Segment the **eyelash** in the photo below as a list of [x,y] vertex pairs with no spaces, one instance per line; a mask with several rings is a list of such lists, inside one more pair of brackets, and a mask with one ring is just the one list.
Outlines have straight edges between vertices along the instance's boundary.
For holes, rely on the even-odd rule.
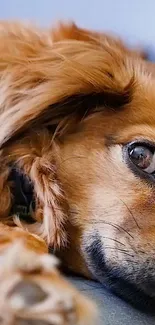
[[155,143],[148,140],[135,140],[133,141],[128,143],[125,145],[129,147],[130,146],[131,148],[135,146],[142,146],[147,147],[153,152],[155,152]]

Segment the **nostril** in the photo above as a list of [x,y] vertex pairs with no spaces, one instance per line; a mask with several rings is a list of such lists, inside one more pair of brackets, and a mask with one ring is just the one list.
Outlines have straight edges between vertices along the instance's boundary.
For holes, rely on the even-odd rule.
[[8,293],[8,298],[11,300],[11,304],[15,307],[21,309],[19,308],[23,308],[27,306],[31,306],[35,304],[39,303],[43,301],[47,298],[48,295],[47,294],[38,284],[33,282],[29,280],[24,280],[20,282]]

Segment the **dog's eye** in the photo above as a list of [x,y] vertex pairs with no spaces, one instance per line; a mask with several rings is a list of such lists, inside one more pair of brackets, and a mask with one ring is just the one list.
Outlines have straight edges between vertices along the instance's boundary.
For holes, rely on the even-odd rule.
[[151,174],[155,172],[155,157],[153,148],[149,146],[140,144],[136,144],[128,147],[128,151],[129,157],[132,163],[137,167],[141,169],[146,172],[146,173]]

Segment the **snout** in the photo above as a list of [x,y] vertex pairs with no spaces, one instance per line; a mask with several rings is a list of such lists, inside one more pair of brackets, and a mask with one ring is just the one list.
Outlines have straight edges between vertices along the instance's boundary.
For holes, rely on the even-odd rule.
[[91,242],[90,246],[85,245],[85,254],[87,261],[88,268],[91,272],[93,277],[111,290],[117,295],[124,299],[130,303],[134,306],[142,310],[150,313],[155,315],[155,259],[153,255],[147,255],[142,251],[138,254],[133,248],[133,257],[128,256],[123,254],[117,259],[117,252],[109,253],[104,248],[104,243],[97,232],[95,235],[87,240],[87,242]]

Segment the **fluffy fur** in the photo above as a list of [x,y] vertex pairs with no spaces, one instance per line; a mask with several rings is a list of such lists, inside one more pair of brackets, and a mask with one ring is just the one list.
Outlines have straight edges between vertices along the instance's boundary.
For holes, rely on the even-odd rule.
[[[119,282],[124,283],[125,299],[129,297],[130,287],[134,297],[142,290],[145,299],[154,304],[154,296],[147,287],[148,279],[154,278],[154,250],[154,189],[135,175],[122,159],[122,147],[132,140],[142,138],[154,141],[154,94],[155,84],[152,67],[147,64],[140,53],[127,49],[120,40],[103,34],[80,29],[73,24],[64,25],[60,24],[57,28],[49,30],[15,23],[1,22],[0,27],[0,165],[0,217],[3,223],[1,227],[3,236],[2,247],[17,239],[20,231],[27,244],[29,233],[33,234],[31,240],[33,251],[41,237],[45,253],[48,245],[55,250],[67,267],[88,277],[96,278],[102,282],[114,283]],[[9,215],[14,201],[13,192],[13,183],[8,179],[13,165],[33,182],[36,208],[32,216],[35,222],[32,224],[24,223],[16,216]],[[142,283],[140,278],[146,268],[146,282]],[[5,241],[6,233],[11,229],[13,236]],[[148,261],[152,268],[145,267]],[[118,290],[113,284],[114,289],[118,294]],[[93,257],[98,255],[98,261]],[[142,216],[147,214],[147,219]]]

